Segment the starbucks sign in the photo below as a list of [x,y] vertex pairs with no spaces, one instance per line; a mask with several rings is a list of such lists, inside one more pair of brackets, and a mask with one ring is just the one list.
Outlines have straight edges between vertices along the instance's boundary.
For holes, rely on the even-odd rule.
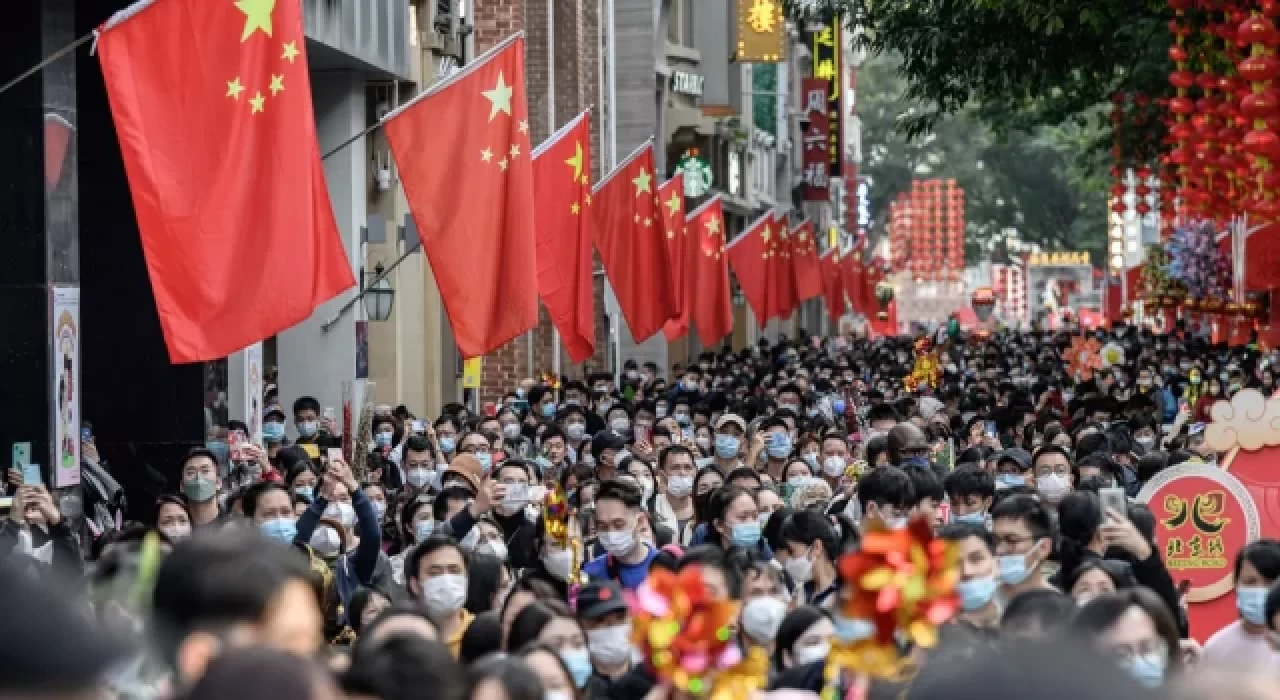
[[697,155],[687,154],[677,163],[677,169],[684,175],[684,195],[689,198],[697,198],[705,196],[710,190],[713,181],[712,170],[708,161]]

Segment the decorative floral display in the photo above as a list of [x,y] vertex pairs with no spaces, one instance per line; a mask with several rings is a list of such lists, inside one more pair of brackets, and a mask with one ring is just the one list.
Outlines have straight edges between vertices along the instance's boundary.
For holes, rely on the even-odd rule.
[[1103,361],[1100,355],[1100,343],[1092,337],[1077,336],[1072,339],[1071,344],[1067,352],[1068,372],[1069,376],[1076,376],[1085,381],[1092,379],[1093,372],[1103,368]]
[[737,668],[744,658],[733,638],[731,627],[737,618],[739,606],[736,602],[712,595],[703,582],[701,567],[695,564],[676,574],[661,568],[653,569],[644,583],[633,593],[627,593],[633,618],[633,643],[643,654],[659,681],[699,697],[711,694],[721,673],[730,672],[726,683],[740,683],[746,668]]
[[941,373],[941,366],[931,340],[927,336],[923,336],[914,341],[915,364],[910,374],[904,378],[903,382],[906,389],[913,392],[921,388],[934,389],[938,384]]

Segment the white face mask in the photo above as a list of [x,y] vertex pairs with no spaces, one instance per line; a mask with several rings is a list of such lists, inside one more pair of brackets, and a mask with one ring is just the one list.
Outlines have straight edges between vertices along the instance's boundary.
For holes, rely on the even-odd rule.
[[408,469],[405,476],[409,484],[417,488],[422,488],[434,482],[435,470],[420,468]]
[[638,544],[633,529],[628,530],[604,532],[599,535],[599,541],[606,551],[616,557],[622,557],[631,553]]
[[340,502],[329,504],[325,511],[325,515],[338,521],[345,527],[350,528],[356,523],[356,515],[353,507],[350,503]]
[[817,645],[796,647],[793,652],[793,658],[796,666],[800,666],[816,662],[824,659],[830,654],[831,648],[829,643],[825,642]]
[[828,477],[838,477],[843,475],[846,467],[844,458],[837,456],[827,457],[823,462],[824,471]]
[[504,438],[508,440],[512,440],[521,436],[521,428],[519,424],[515,423],[510,423],[502,425],[502,433]]
[[1070,492],[1070,485],[1068,479],[1065,475],[1054,474],[1050,474],[1037,479],[1037,489],[1041,495],[1051,502],[1058,502]]
[[453,574],[442,574],[429,579],[422,584],[423,598],[429,613],[437,617],[455,613],[461,608],[466,598],[468,581],[465,575]]
[[477,553],[489,554],[501,560],[505,561],[508,553],[505,543],[500,540],[489,540],[475,548]]
[[570,577],[573,558],[573,552],[569,549],[557,549],[551,548],[543,555],[542,560],[545,567],[550,574],[563,581],[568,581]]
[[812,577],[813,562],[806,556],[804,557],[794,557],[787,560],[785,564],[785,570],[797,584],[803,584],[809,582]]
[[631,658],[632,649],[630,640],[632,628],[630,621],[618,625],[587,631],[589,653],[594,660],[606,665],[615,665],[624,663]]
[[678,498],[683,498],[688,496],[692,493],[694,478],[693,476],[674,475],[667,478],[667,491],[669,495]]
[[331,527],[323,526],[316,529],[313,533],[310,541],[310,545],[317,555],[323,558],[332,558],[338,555],[341,549],[341,539],[338,533]]
[[779,599],[769,596],[753,598],[743,606],[741,614],[741,622],[746,633],[754,640],[761,643],[773,642],[781,623],[787,612],[787,604]]
[[173,526],[162,528],[158,528],[161,533],[168,537],[170,541],[175,543],[190,536],[191,534],[191,526],[188,524],[179,524]]

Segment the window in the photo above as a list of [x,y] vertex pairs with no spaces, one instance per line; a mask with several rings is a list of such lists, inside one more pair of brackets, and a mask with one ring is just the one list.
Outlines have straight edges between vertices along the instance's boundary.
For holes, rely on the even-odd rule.
[[668,41],[674,44],[691,47],[693,43],[693,9],[695,0],[672,0],[668,18]]

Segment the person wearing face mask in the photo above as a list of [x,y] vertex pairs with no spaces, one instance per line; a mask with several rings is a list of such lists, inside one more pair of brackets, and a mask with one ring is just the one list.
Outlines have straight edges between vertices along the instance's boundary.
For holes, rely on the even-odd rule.
[[208,526],[220,520],[220,513],[217,498],[221,483],[215,458],[213,453],[204,448],[194,448],[187,453],[182,462],[182,493],[186,497],[193,527]]
[[361,585],[384,590],[391,577],[390,565],[381,551],[381,530],[376,510],[353,476],[350,467],[342,460],[330,461],[327,472],[322,476],[317,487],[317,496],[309,508],[298,519],[296,525],[296,540],[310,543],[322,517],[328,517],[338,522],[344,530],[345,541],[354,542],[334,564],[333,569],[337,591],[345,608],[351,596]]
[[858,538],[858,531],[847,518],[836,518],[842,520],[839,532],[827,516],[812,510],[803,510],[793,513],[783,524],[778,538],[785,544],[785,549],[777,553],[786,571],[800,587],[797,594],[803,600],[814,605],[822,605],[838,591],[835,562],[845,553],[855,548]]
[[587,413],[580,405],[568,405],[562,409],[559,421],[564,431],[568,450],[575,454],[582,455],[585,448],[588,452],[591,434]]
[[1050,444],[1041,446],[1032,457],[1032,465],[1037,491],[1045,503],[1055,508],[1065,497],[1071,493],[1074,486],[1074,476],[1070,457],[1065,450],[1055,445]]
[[684,445],[672,445],[659,453],[659,470],[664,488],[655,498],[652,514],[657,523],[671,531],[675,543],[688,546],[691,542],[695,528],[694,480],[697,471],[695,454]]
[[992,511],[992,531],[995,540],[1002,600],[1009,600],[1018,594],[1033,590],[1044,589],[1056,590],[1046,579],[1043,568],[1053,551],[1054,528],[1051,514],[1034,495],[1016,494],[1001,500]]
[[657,552],[639,539],[640,520],[649,517],[642,510],[640,489],[632,485],[608,479],[601,484],[595,499],[595,522],[598,541],[607,553],[586,563],[582,568],[591,580],[616,580],[625,590],[634,590],[645,580],[651,563]]
[[494,551],[495,555],[502,555],[513,568],[522,568],[532,566],[538,561],[535,543],[535,518],[530,518],[525,508],[531,503],[530,487],[537,485],[532,466],[526,462],[518,460],[507,460],[495,470],[493,476],[499,485],[495,493],[496,501],[492,515],[501,530],[502,551]]
[[903,469],[913,469],[934,470],[940,479],[945,478],[945,468],[932,464],[930,460],[931,448],[928,437],[921,428],[911,422],[903,422],[893,427],[888,434],[888,447],[890,463]]
[[717,470],[725,474],[743,465],[742,458],[744,437],[746,433],[746,423],[738,414],[728,413],[721,416],[715,424],[715,431],[713,449],[713,463]]
[[318,400],[310,396],[298,397],[293,404],[294,423],[298,436],[295,444],[313,444],[322,449],[329,448],[340,448],[343,441],[333,418],[321,415],[321,407]]
[[1268,640],[1266,603],[1269,592],[1280,577],[1280,541],[1272,539],[1261,539],[1248,544],[1237,554],[1234,564],[1235,597],[1239,618],[1213,635],[1204,646],[1203,657],[1205,662],[1249,668],[1265,669],[1273,676],[1280,671],[1280,651]]
[[406,586],[411,597],[423,604],[429,617],[438,630],[440,639],[457,659],[462,639],[475,617],[464,608],[468,591],[468,558],[453,538],[434,534],[412,549],[405,565],[407,581]]
[[[1170,612],[1156,595],[1145,589],[1138,587],[1096,597],[1084,605],[1071,623],[1071,631],[1093,642],[1105,658],[1114,659],[1141,685],[1147,688],[1159,688],[1182,669],[1181,640]],[[1243,662],[1237,658],[1234,663]]]
[[950,503],[951,523],[966,523],[985,528],[989,527],[988,512],[995,497],[995,482],[990,473],[973,464],[960,464],[944,480],[943,487]]
[[726,550],[737,547],[747,549],[766,561],[773,557],[762,537],[762,528],[754,495],[751,491],[736,485],[728,484],[716,490],[709,497],[705,514],[711,529],[707,541]]
[[997,491],[1013,488],[1022,487],[1036,488],[1035,474],[1031,461],[1031,455],[1026,450],[1016,447],[1012,447],[995,453],[990,460],[995,463],[995,479]]
[[633,669],[633,648],[631,642],[632,624],[627,604],[620,585],[613,581],[591,581],[583,586],[578,595],[576,608],[579,621],[586,632],[587,644],[593,670],[591,682],[594,697],[611,697],[609,689]]
[[167,537],[171,542],[176,543],[190,536],[192,531],[190,515],[185,502],[177,496],[162,496],[158,499],[155,523],[156,529]]
[[772,659],[774,669],[780,672],[803,666],[824,664],[831,651],[831,642],[835,634],[835,628],[829,613],[821,608],[813,605],[803,605],[789,612],[783,619],[777,631]]
[[959,599],[960,609],[956,619],[979,628],[993,630],[999,625],[1001,610],[996,595],[998,587],[994,537],[984,526],[971,523],[953,523],[942,528],[938,534],[940,538],[954,544],[958,555],[960,578],[955,590]]
[[743,604],[739,617],[739,631],[742,647],[759,646],[772,655],[775,648],[775,641],[782,622],[788,612],[791,598],[785,587],[781,572],[766,560],[756,560],[747,567],[743,577],[742,592]]
[[[753,442],[763,443],[763,449],[767,459],[764,470],[777,484],[783,481],[783,473],[787,462],[793,451],[793,446],[788,425],[784,420],[775,416],[765,419],[757,429]],[[757,446],[753,444],[753,453]]]
[[883,467],[866,472],[858,481],[857,494],[864,518],[876,518],[889,529],[900,529],[906,527],[908,510],[917,500],[911,478],[905,471],[896,467]]
[[[378,452],[396,462],[400,461],[399,455],[395,453],[395,449],[400,441],[397,438],[398,423],[390,416],[376,416],[372,422],[373,445],[370,450]],[[407,433],[401,430],[400,434],[407,437]]]
[[457,453],[458,438],[462,428],[455,418],[449,415],[443,415],[433,423],[427,435],[428,439],[432,440],[438,449],[437,465],[447,465],[449,460]]
[[286,417],[282,409],[277,406],[268,408],[264,413],[262,428],[263,441],[269,460],[275,460],[278,452],[288,444],[285,425]]
[[436,525],[433,509],[433,503],[427,496],[419,496],[406,504],[402,510],[399,526],[399,534],[403,544],[399,552],[389,557],[392,579],[397,585],[403,585],[405,581],[404,574],[405,561],[415,545],[423,542],[435,532]]

